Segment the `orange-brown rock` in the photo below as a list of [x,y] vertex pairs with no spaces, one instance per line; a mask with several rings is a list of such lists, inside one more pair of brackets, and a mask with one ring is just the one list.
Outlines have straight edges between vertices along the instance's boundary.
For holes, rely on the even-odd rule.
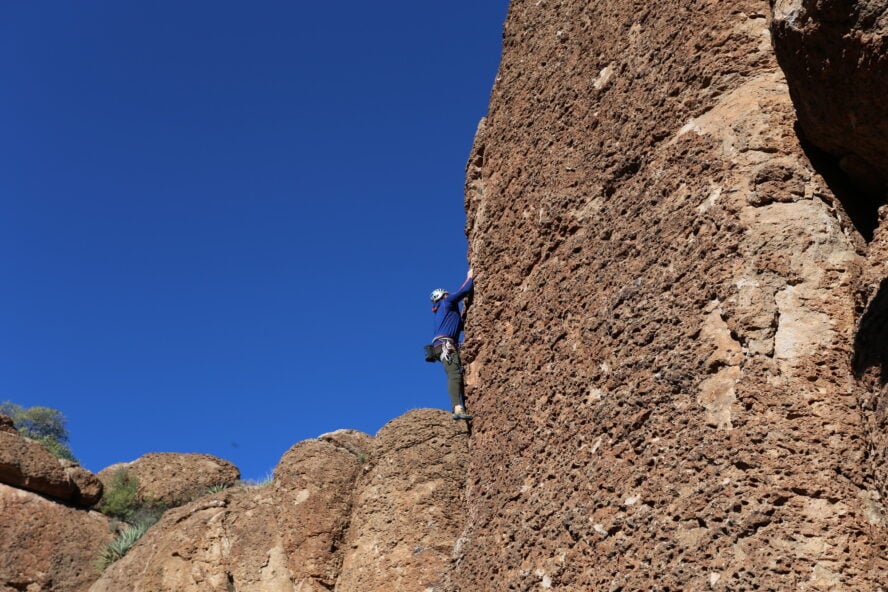
[[77,463],[63,459],[58,459],[69,480],[74,483],[76,491],[71,500],[74,504],[80,507],[91,507],[97,504],[101,500],[104,489],[103,484],[97,476],[84,468]]
[[864,270],[858,285],[858,307],[862,310],[855,339],[854,358],[856,377],[866,392],[861,398],[861,410],[870,436],[871,462],[875,469],[875,482],[881,492],[888,491],[888,393],[884,387],[888,379],[888,246],[888,210],[885,206],[888,183],[888,105],[883,98],[888,90],[888,53],[885,46],[888,33],[888,2],[881,0],[846,1],[842,0],[782,0],[774,3],[774,18],[771,26],[777,56],[786,75],[804,137],[828,155],[819,155],[826,165],[836,162],[838,166],[826,170],[844,207],[862,236],[868,240]]
[[443,580],[451,561],[454,546],[467,520],[464,496],[465,473],[468,461],[468,440],[464,422],[454,422],[445,411],[426,409],[413,411],[386,424],[375,437],[372,460],[357,484],[342,569],[335,590],[339,592],[422,592],[442,589]]
[[296,444],[280,459],[271,485],[248,487],[233,487],[167,512],[155,526],[90,588],[90,592],[198,592],[284,592],[303,592],[395,590],[440,590],[455,545],[465,522],[463,491],[468,450],[464,423],[455,424],[448,413],[438,410],[415,410],[387,424],[375,438],[347,429]]
[[348,429],[341,429],[336,431],[324,434],[318,437],[319,440],[326,441],[355,455],[366,460],[366,457],[370,452],[373,446],[373,438],[367,434],[356,430]]
[[772,27],[776,54],[787,77],[790,92],[797,110],[799,125],[810,142],[836,157],[840,165],[859,185],[876,193],[876,198],[883,202],[888,176],[888,105],[884,100],[888,87],[888,38],[888,4],[883,0],[775,0]]
[[132,462],[115,464],[100,471],[98,475],[107,488],[114,474],[121,469],[125,469],[130,477],[135,477],[138,481],[137,495],[142,501],[161,502],[173,507],[205,494],[211,487],[218,485],[230,486],[237,482],[240,476],[239,470],[230,462],[208,454],[186,453],[149,453]]
[[180,592],[241,591],[270,592],[300,590],[307,592],[329,590],[335,581],[340,561],[341,538],[348,521],[354,482],[360,470],[360,461],[356,455],[326,441],[314,440],[297,444],[284,455],[275,471],[274,482],[265,486],[234,487],[167,512],[123,559],[112,565],[92,588],[91,592],[121,592],[142,590]]
[[33,491],[52,498],[66,500],[71,498],[75,492],[75,486],[58,461],[45,447],[14,432],[0,432],[0,483]]
[[82,510],[49,500],[35,493],[0,484],[0,589],[4,592],[84,592],[99,576],[94,566],[100,550],[112,537],[108,519],[96,512]]
[[[294,446],[282,460],[269,487],[232,488],[172,511],[91,588],[92,592],[402,590],[430,592],[567,591],[883,591],[888,580],[888,452],[888,212],[878,191],[884,123],[876,90],[885,80],[867,80],[883,63],[884,2],[784,1],[740,0],[731,3],[693,0],[513,0],[505,26],[503,54],[488,113],[478,128],[466,178],[467,235],[476,288],[464,350],[474,423],[470,438],[441,411],[416,411],[387,425],[370,444],[366,436],[342,431]],[[856,60],[853,83],[831,96],[813,97],[810,84],[787,83],[771,44],[770,30],[801,51],[792,60],[809,74],[834,77]],[[809,139],[842,159],[841,166],[869,195],[861,202],[826,158],[799,139],[796,112]],[[822,112],[825,139],[860,133],[852,144],[830,147],[811,125]],[[828,106],[834,98],[852,101],[852,109]]]
[[330,589],[335,583],[342,560],[342,540],[349,525],[355,482],[361,470],[362,460],[360,447],[353,452],[326,440],[313,440],[299,443],[286,452],[274,472],[280,507],[278,519],[288,554],[288,564],[295,584],[308,591]]
[[450,580],[450,590],[878,590],[887,580],[884,478],[870,451],[884,438],[885,425],[866,421],[862,409],[872,396],[852,370],[866,242],[830,185],[802,148],[789,91],[770,44],[768,2],[514,0],[505,27],[503,55],[486,119],[478,131],[466,182],[467,229],[476,285],[465,347],[475,419],[467,496],[470,517]]
[[18,488],[29,490],[51,498],[70,503],[80,507],[91,507],[97,503],[102,493],[102,485],[94,475],[74,462],[56,458],[42,445],[20,435],[15,428],[7,429],[11,423],[5,421],[6,428],[0,430],[0,482]]

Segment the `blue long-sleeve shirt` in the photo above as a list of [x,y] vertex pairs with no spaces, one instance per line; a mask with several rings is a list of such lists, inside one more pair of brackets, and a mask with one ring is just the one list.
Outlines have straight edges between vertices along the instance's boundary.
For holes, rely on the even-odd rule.
[[448,337],[458,343],[459,336],[463,329],[463,320],[459,308],[459,302],[469,295],[473,289],[473,278],[468,278],[460,288],[437,303],[434,322],[434,337]]

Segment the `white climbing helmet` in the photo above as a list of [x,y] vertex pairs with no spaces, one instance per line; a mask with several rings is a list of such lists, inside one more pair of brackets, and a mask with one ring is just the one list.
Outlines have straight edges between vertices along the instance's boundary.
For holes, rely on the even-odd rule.
[[432,303],[436,303],[444,298],[448,294],[447,290],[438,288],[432,291],[430,297]]

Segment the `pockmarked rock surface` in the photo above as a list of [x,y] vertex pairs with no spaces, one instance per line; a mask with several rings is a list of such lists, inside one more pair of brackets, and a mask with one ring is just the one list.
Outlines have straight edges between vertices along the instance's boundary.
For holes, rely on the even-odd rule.
[[192,453],[149,453],[132,462],[115,464],[100,471],[98,475],[107,488],[116,472],[124,468],[128,475],[138,480],[137,496],[145,501],[161,502],[174,507],[204,494],[212,487],[217,485],[228,486],[235,484],[241,476],[237,467],[228,461],[208,454]]
[[52,498],[65,500],[71,498],[75,492],[75,486],[56,458],[44,447],[15,433],[7,432],[0,432],[0,483],[36,492]]
[[91,507],[102,497],[102,487],[97,477],[85,469],[70,461],[58,459],[39,443],[24,437],[13,427],[11,421],[0,422],[4,427],[0,431],[0,483],[27,490],[81,507]]
[[439,410],[425,409],[413,411],[388,423],[376,435],[370,459],[355,488],[354,506],[345,542],[344,560],[335,590],[339,592],[423,592],[443,589],[444,578],[451,561],[453,551],[466,521],[464,490],[468,460],[468,438],[465,422],[453,422],[449,413]]
[[790,92],[796,108],[800,126],[806,138],[821,149],[835,156],[840,166],[862,186],[884,197],[888,175],[888,105],[884,99],[888,90],[888,4],[883,0],[776,0],[774,4],[772,29],[777,58],[786,74]]
[[94,566],[100,550],[112,537],[108,519],[97,512],[78,509],[51,500],[32,492],[0,484],[0,592],[84,592],[99,576]]
[[373,437],[363,432],[351,429],[342,429],[323,434],[318,439],[332,444],[366,460],[366,456],[373,447]]
[[57,459],[69,480],[74,483],[75,488],[75,492],[70,501],[76,506],[88,508],[95,506],[101,500],[104,490],[104,486],[99,477],[76,463],[65,459]]
[[348,516],[353,483],[360,466],[356,456],[327,442],[313,440],[298,444],[285,454],[278,465],[273,482],[265,485],[233,487],[167,512],[158,524],[152,527],[124,558],[113,564],[90,590],[94,592],[117,592],[151,590],[155,592],[227,592],[233,588],[241,592],[314,591],[328,590],[335,580],[338,556],[335,550]]
[[[419,582],[437,581],[443,576],[463,522],[458,508],[443,507],[460,499],[466,456],[466,439],[444,411],[417,409],[386,426],[375,438],[347,429],[296,444],[281,458],[270,485],[230,488],[167,512],[143,537],[90,588],[90,592],[230,592],[327,592],[331,590],[427,590],[430,584],[418,588]],[[363,559],[370,540],[392,547],[390,552]],[[346,581],[368,583],[374,573],[379,587],[348,588],[341,580],[347,572]],[[391,587],[392,578],[401,578],[399,586]]]
[[[888,580],[884,453],[886,423],[878,421],[877,386],[851,367],[857,349],[876,373],[883,363],[884,307],[872,306],[869,338],[860,339],[861,291],[888,276],[874,269],[869,241],[797,136],[796,111],[770,39],[771,8],[767,2],[514,1],[505,24],[503,55],[487,115],[479,127],[466,173],[467,234],[476,287],[464,348],[475,421],[467,492],[468,519],[447,584],[450,591],[503,590],[883,590]],[[884,116],[869,129],[884,139]]]
[[859,232],[868,240],[864,270],[858,286],[858,308],[862,310],[855,339],[854,365],[858,380],[868,392],[860,401],[871,442],[871,457],[879,490],[884,493],[888,488],[888,395],[885,388],[888,377],[888,286],[888,212],[885,205],[888,194],[888,103],[884,100],[888,87],[888,4],[885,0],[841,1],[781,0],[775,3],[772,25],[776,53],[786,76],[804,136],[827,155],[820,157],[827,162],[831,159],[837,164],[830,176],[836,191]]

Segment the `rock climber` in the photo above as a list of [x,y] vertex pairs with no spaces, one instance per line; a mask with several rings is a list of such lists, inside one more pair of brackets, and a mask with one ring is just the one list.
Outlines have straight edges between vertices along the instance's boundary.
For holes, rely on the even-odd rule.
[[466,410],[464,395],[463,370],[459,352],[459,337],[463,329],[465,304],[462,312],[459,303],[473,292],[473,273],[470,267],[465,281],[457,291],[451,294],[445,289],[434,289],[430,296],[433,305],[434,321],[434,338],[431,345],[435,359],[443,364],[447,377],[448,390],[453,410],[453,420],[469,420],[473,418]]

